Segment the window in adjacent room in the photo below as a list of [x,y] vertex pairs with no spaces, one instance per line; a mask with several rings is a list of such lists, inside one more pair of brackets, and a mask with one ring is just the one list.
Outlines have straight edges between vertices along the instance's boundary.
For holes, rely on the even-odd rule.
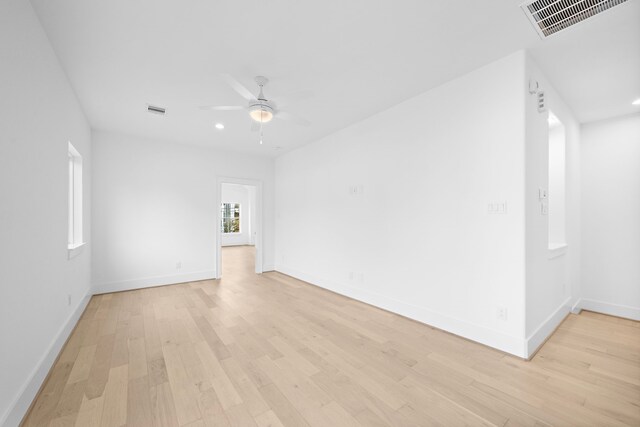
[[240,204],[234,203],[221,203],[221,233],[240,233]]
[[68,249],[71,251],[76,249],[83,245],[83,228],[82,193],[82,157],[70,142],[68,145]]

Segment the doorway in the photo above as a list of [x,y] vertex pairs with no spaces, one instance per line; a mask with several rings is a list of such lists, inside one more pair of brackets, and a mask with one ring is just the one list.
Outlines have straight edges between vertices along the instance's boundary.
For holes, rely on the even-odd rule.
[[223,178],[218,178],[218,204],[219,208],[217,222],[217,250],[216,274],[219,279],[224,275],[238,276],[262,273],[262,183],[258,181],[238,178]]

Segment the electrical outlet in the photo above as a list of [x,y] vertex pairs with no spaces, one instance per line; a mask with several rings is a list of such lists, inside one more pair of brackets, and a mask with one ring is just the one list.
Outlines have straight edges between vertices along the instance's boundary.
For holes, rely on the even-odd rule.
[[71,306],[72,298],[71,294],[67,294],[67,302],[68,306]]
[[506,214],[507,212],[507,206],[506,202],[494,202],[488,204],[487,210],[489,214]]
[[502,306],[498,306],[496,311],[496,315],[497,319],[503,321],[507,321],[508,319],[508,312],[506,307]]
[[548,198],[548,190],[543,188],[539,188],[539,192],[538,194],[539,200],[544,200]]
[[544,215],[548,215],[548,206],[545,202],[541,203],[541,214]]
[[349,194],[352,196],[357,196],[362,194],[364,190],[364,189],[363,185],[352,185],[350,186],[349,187]]
[[180,261],[179,260],[176,264],[176,269],[178,269],[178,270],[182,268],[182,262]]

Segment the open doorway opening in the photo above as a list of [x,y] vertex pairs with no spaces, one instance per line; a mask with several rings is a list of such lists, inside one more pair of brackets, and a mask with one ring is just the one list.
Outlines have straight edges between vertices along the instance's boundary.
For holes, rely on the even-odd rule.
[[549,133],[549,145],[548,149],[549,157],[549,178],[548,205],[548,235],[549,249],[554,250],[566,246],[566,143],[565,126],[551,110],[548,117]]
[[233,277],[246,276],[262,272],[261,227],[261,183],[249,180],[226,178],[220,178],[218,187],[219,203],[218,226],[217,277]]

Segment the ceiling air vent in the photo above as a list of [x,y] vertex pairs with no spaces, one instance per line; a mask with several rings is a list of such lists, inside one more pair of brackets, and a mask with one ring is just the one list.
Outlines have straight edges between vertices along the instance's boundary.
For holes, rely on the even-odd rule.
[[528,1],[521,6],[527,16],[542,39],[576,24],[586,19],[601,13],[613,7],[626,2],[628,0],[537,0],[532,2]]
[[147,105],[147,109],[149,113],[157,114],[161,115],[165,115],[166,111],[166,108],[162,107],[155,106],[151,105]]

